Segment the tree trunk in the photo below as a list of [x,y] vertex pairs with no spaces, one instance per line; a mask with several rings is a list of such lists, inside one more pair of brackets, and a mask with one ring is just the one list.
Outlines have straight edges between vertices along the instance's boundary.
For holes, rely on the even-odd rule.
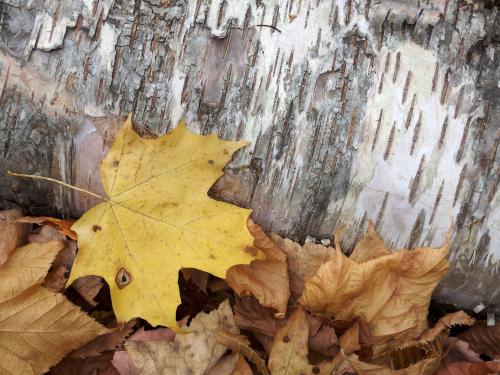
[[252,144],[237,155],[211,193],[216,197],[254,208],[254,219],[268,230],[302,241],[308,234],[320,239],[329,237],[336,226],[351,225],[346,250],[362,234],[368,220],[373,221],[382,237],[394,248],[441,244],[452,228],[451,271],[437,293],[440,299],[470,308],[481,302],[492,311],[500,312],[500,208],[497,187],[500,178],[498,117],[500,71],[498,67],[500,16],[492,1],[418,0],[414,1],[332,0],[134,0],[5,0],[1,1],[0,102],[0,207],[20,206],[34,214],[49,214],[77,217],[94,202],[86,196],[53,184],[5,177],[6,169],[49,176],[101,193],[97,166],[126,114],[132,111],[138,132],[163,134],[184,117],[192,130],[205,134],[216,133],[223,138],[252,140]]

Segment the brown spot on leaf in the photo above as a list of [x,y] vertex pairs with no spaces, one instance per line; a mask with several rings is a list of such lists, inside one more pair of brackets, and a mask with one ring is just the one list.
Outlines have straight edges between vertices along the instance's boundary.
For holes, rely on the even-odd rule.
[[92,227],[92,231],[95,232],[101,231],[103,229],[98,225],[93,225]]
[[118,160],[114,160],[112,164],[113,167],[116,168],[119,166],[119,162]]
[[212,159],[208,160],[208,163],[212,165],[215,163],[214,160],[210,160]]
[[290,338],[286,335],[284,336],[283,337],[283,342],[288,343],[290,340]]
[[132,277],[128,271],[123,268],[121,268],[117,273],[115,279],[115,281],[119,289],[121,289],[128,285],[132,281]]

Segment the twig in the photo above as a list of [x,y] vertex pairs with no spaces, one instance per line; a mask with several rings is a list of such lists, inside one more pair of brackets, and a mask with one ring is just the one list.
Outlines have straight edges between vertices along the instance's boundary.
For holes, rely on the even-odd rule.
[[33,179],[37,179],[49,181],[55,183],[57,183],[64,186],[87,194],[102,200],[104,201],[108,201],[109,199],[105,197],[100,195],[81,188],[79,188],[61,181],[49,177],[34,175],[18,173],[13,172],[9,170],[8,169],[7,174],[11,176],[24,177]]

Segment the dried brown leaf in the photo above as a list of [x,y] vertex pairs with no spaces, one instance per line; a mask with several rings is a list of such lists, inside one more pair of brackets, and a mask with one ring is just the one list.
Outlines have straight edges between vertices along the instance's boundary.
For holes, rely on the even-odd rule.
[[70,353],[67,357],[70,358],[79,358],[81,359],[98,356],[105,351],[114,350],[125,341],[127,337],[132,331],[138,320],[134,319],[126,323],[118,326],[110,332],[106,334],[98,336],[93,340]]
[[447,314],[439,319],[435,326],[428,330],[422,334],[419,340],[421,342],[428,342],[433,340],[440,334],[444,331],[452,327],[461,325],[470,326],[474,324],[475,320],[462,310],[457,312]]
[[77,234],[71,228],[75,221],[73,220],[63,220],[51,217],[44,216],[38,217],[34,217],[26,216],[18,219],[17,221],[21,223],[28,223],[42,225],[49,225],[53,227],[62,235],[67,237],[72,240],[77,240]]
[[475,363],[463,362],[453,363],[447,364],[442,362],[439,368],[435,373],[435,375],[498,375],[500,372],[500,362],[492,361],[487,362],[483,362]]
[[[240,328],[252,331],[256,337],[268,353],[270,350],[272,340],[278,328],[286,324],[286,319],[278,319],[274,318],[272,309],[261,306],[254,297],[243,297],[238,299],[235,308],[235,321]],[[323,321],[317,317],[306,313],[307,323],[309,328],[308,345],[311,350],[319,353],[325,356],[332,356],[338,352],[338,341],[333,327],[323,323]]]
[[241,354],[246,358],[252,363],[254,363],[258,371],[263,375],[269,375],[265,362],[250,346],[250,344],[245,336],[219,330],[216,333],[216,335],[218,342],[230,349],[234,352]]
[[457,312],[445,316],[440,319],[434,327],[424,332],[418,340],[410,340],[405,342],[397,347],[393,347],[386,355],[379,357],[373,362],[365,360],[360,360],[359,358],[349,357],[354,367],[362,373],[373,374],[379,373],[384,374],[421,374],[431,374],[435,371],[444,352],[444,345],[448,337],[448,328],[461,324],[471,324],[473,321],[468,315],[462,312]]
[[55,240],[61,241],[65,241],[65,236],[59,233],[55,228],[48,225],[44,225],[37,229],[31,232],[28,237],[28,241],[31,243],[40,242],[57,241]]
[[141,342],[129,340],[124,344],[126,349],[140,373],[147,374],[185,374],[188,368],[192,375],[202,375],[216,364],[226,351],[226,347],[219,343],[215,332],[222,330],[238,335],[239,331],[235,324],[231,309],[228,301],[224,301],[218,309],[208,313],[200,313],[194,318],[189,326],[183,328],[185,333],[178,333],[172,341]]
[[237,265],[230,268],[226,274],[226,280],[229,285],[239,296],[250,295],[254,295],[263,306],[270,307],[276,310],[276,317],[283,318],[286,314],[287,305],[290,294],[286,256],[269,238],[262,229],[261,227],[249,220],[247,225],[250,232],[254,238],[254,247],[266,254],[266,260],[254,260],[248,265]]
[[107,353],[105,354],[85,359],[65,358],[50,370],[50,374],[55,375],[119,375],[119,373],[113,365],[112,366],[111,360],[113,356],[113,353]]
[[27,234],[27,226],[15,221],[22,216],[21,212],[18,210],[6,210],[4,211],[0,211],[0,265],[4,264],[15,249],[25,243]]
[[[65,288],[66,283],[73,263],[76,256],[76,248],[77,250],[76,242],[72,240],[64,241],[65,245],[64,249],[58,253],[44,281],[44,287],[54,292],[62,292]],[[51,231],[55,231],[55,229],[49,226],[43,226]],[[63,239],[65,238],[57,234],[56,239]],[[37,242],[46,242],[44,241],[34,241]]]
[[183,276],[185,280],[191,280],[193,284],[197,286],[200,290],[206,294],[207,294],[207,285],[209,277],[208,273],[197,269],[191,268],[183,268],[181,271]]
[[236,367],[231,375],[253,375],[253,372],[251,368],[248,364],[244,357],[241,355],[239,355],[238,362],[236,363]]
[[272,309],[260,305],[254,296],[245,296],[237,299],[234,309],[235,321],[238,327],[267,336],[273,337],[278,327],[279,321],[274,317],[274,313]]
[[292,298],[296,300],[300,297],[303,291],[304,284],[304,280],[310,277],[316,272],[320,265],[330,260],[330,257],[335,254],[335,249],[331,247],[327,247],[319,244],[307,243],[302,246],[299,244],[288,239],[284,239],[278,235],[273,233],[269,236],[275,244],[286,254],[287,258],[289,279],[290,279],[290,290]]
[[474,351],[470,348],[468,343],[455,337],[449,337],[446,341],[443,350],[445,354],[443,361],[446,361],[447,363],[458,362],[471,362],[469,363],[483,362],[479,354]]
[[308,329],[306,314],[300,306],[291,316],[283,327],[278,330],[274,338],[268,364],[269,369],[272,375],[319,374],[329,374],[336,370],[344,361],[343,356],[335,356],[332,360],[323,362],[313,365],[309,364],[308,355],[309,351],[308,346],[309,327]]
[[51,269],[48,273],[46,278],[43,284],[44,287],[51,291],[56,293],[58,292],[62,292],[65,288],[66,283],[67,279],[66,275],[68,271],[64,266],[58,266],[60,267],[55,267]]
[[81,311],[78,307],[70,303],[63,295],[51,292],[40,286],[51,263],[57,254],[65,245],[61,242],[55,241],[43,243],[35,243],[16,249],[6,263],[0,267],[0,343],[0,372],[19,374],[41,374],[64,357],[67,353],[91,340],[99,334],[105,334],[107,330]]
[[[168,341],[172,340],[175,336],[175,332],[168,328],[159,328],[147,331],[142,327],[129,337],[128,342],[132,341],[145,342]],[[113,366],[116,368],[121,375],[139,375],[139,371],[134,364],[127,351],[123,350],[115,351],[112,361]]]
[[379,345],[384,344],[380,351],[375,351],[374,356],[382,355],[386,344],[400,342],[418,338],[427,327],[427,314],[431,295],[435,287],[448,268],[447,255],[447,244],[438,249],[420,248],[413,250],[402,250],[361,263],[356,262],[343,255],[340,248],[336,248],[336,255],[328,262],[319,267],[315,275],[306,281],[303,294],[300,301],[310,311],[324,314],[344,320],[349,320],[355,317],[363,317],[369,324],[374,344]]
[[361,263],[387,255],[391,253],[387,248],[382,240],[375,231],[374,223],[368,222],[368,229],[366,234],[356,245],[353,251],[349,257],[352,260]]
[[478,353],[487,355],[492,358],[500,359],[500,324],[496,324],[495,326],[487,326],[486,321],[480,321],[475,325],[462,333],[458,335],[459,338],[469,343],[471,349]]
[[438,367],[439,363],[439,358],[433,357],[402,369],[393,369],[381,365],[370,363],[360,361],[357,355],[353,354],[347,357],[349,361],[356,371],[358,375],[430,375],[434,373]]
[[232,354],[227,354],[220,358],[204,375],[229,375],[233,373],[236,367],[239,357],[239,355],[235,353],[230,353]]
[[104,285],[103,280],[100,276],[90,275],[89,276],[85,276],[78,279],[73,282],[72,286],[81,296],[86,302],[95,307],[98,303],[93,299],[96,297],[103,286]]

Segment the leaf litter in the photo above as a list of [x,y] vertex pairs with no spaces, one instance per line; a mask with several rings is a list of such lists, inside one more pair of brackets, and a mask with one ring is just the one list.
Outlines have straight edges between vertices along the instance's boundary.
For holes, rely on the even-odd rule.
[[[245,374],[350,374],[425,375],[494,374],[500,372],[498,325],[492,328],[460,311],[443,316],[432,328],[427,321],[432,292],[447,271],[447,241],[441,248],[388,249],[371,224],[348,258],[340,247],[340,230],[336,234],[333,247],[310,243],[302,245],[273,233],[267,233],[249,218],[251,211],[209,198],[206,193],[243,142],[223,141],[214,136],[198,136],[188,131],[183,123],[163,137],[144,140],[133,131],[130,116],[101,165],[101,178],[109,196],[71,226],[71,221],[48,217],[23,217],[19,211],[0,211],[0,353],[0,368],[4,373],[57,374]],[[457,338],[453,327],[461,327]]]

